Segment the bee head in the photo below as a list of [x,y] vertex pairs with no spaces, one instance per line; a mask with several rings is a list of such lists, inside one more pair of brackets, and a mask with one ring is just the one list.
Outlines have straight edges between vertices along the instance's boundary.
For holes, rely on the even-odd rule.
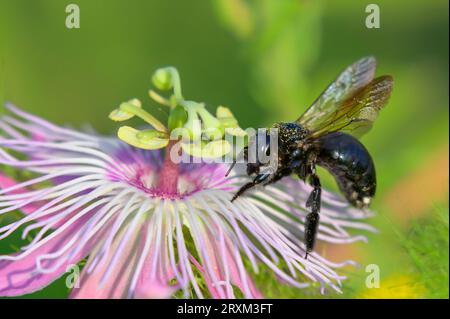
[[247,165],[247,175],[258,174],[262,172],[260,171],[265,171],[272,165],[271,150],[274,149],[276,150],[277,145],[272,145],[275,138],[271,138],[271,134],[269,130],[263,129],[264,130],[259,130],[255,136],[250,137],[249,143],[245,151],[245,158]]

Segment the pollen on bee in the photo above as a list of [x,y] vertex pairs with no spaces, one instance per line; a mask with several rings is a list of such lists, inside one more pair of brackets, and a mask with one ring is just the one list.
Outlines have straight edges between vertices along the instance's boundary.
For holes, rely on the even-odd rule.
[[369,197],[364,197],[363,199],[363,203],[367,205],[370,204],[371,200],[371,198]]

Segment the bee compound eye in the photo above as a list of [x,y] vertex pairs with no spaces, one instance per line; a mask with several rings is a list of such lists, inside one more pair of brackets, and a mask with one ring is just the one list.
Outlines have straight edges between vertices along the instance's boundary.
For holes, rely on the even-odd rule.
[[302,151],[301,150],[297,148],[298,149],[294,149],[292,152],[292,157],[295,158],[300,158],[302,154]]

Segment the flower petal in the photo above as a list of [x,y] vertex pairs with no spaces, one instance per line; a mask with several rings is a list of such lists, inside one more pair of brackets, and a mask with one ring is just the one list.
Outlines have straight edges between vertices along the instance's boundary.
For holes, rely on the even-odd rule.
[[[162,243],[161,251],[164,255],[159,257],[154,254],[156,250],[154,246],[150,248],[150,252],[145,259],[142,269],[141,269],[134,296],[137,298],[169,298],[180,287],[169,285],[169,281],[174,278],[174,273],[169,265],[169,261],[166,252],[166,242]],[[152,279],[152,272],[158,273]],[[155,259],[159,262],[154,266],[153,264]]]
[[[141,207],[129,223],[125,225],[107,251],[102,250],[104,241],[100,242],[90,257],[81,276],[80,288],[72,291],[71,298],[85,299],[98,298],[169,298],[179,287],[169,286],[168,282],[173,278],[173,273],[168,265],[168,260],[165,245],[165,240],[160,241],[158,245],[153,243],[158,241],[157,237],[158,228],[164,228],[159,222],[156,226],[142,218],[142,213],[148,213],[147,209]],[[162,216],[162,209],[155,210],[155,216]],[[158,234],[164,238],[165,234]],[[155,276],[151,275],[155,271]]]
[[[40,290],[64,274],[70,266],[77,263],[89,253],[89,246],[87,246],[69,259],[64,262],[51,273],[43,273],[39,270],[37,261],[40,256],[53,253],[57,251],[71,240],[73,235],[82,227],[86,220],[82,219],[53,238],[49,240],[44,244],[37,248],[29,247],[34,250],[30,253],[21,257],[17,254],[11,258],[18,258],[15,260],[0,260],[0,296],[15,296],[27,294]],[[41,266],[48,268],[52,267],[59,259],[53,259],[46,262],[41,262]],[[60,258],[68,255],[66,254]]]
[[199,256],[201,260],[201,264],[191,256],[191,261],[202,275],[213,298],[235,298],[233,285],[237,287],[243,294],[245,298],[263,298],[254,285],[252,280],[244,266],[238,246],[229,237],[219,225],[215,224],[212,219],[207,222],[201,223],[193,218],[188,220],[191,230],[191,234],[197,246]]

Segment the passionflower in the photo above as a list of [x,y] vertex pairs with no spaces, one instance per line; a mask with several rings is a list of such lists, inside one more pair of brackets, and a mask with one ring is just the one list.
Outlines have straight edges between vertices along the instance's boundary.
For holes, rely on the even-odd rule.
[[[310,188],[301,181],[289,178],[250,193],[231,203],[231,197],[247,179],[235,169],[226,178],[227,164],[208,161],[174,161],[170,154],[207,159],[219,158],[230,151],[225,136],[245,136],[228,107],[219,107],[215,117],[207,111],[204,104],[185,100],[182,95],[178,72],[172,67],[158,70],[153,77],[153,84],[161,91],[174,91],[168,99],[151,90],[150,97],[171,109],[167,127],[143,109],[141,101],[134,99],[123,103],[109,115],[113,120],[123,122],[137,115],[151,127],[143,130],[125,126],[119,129],[117,138],[85,133],[52,124],[10,104],[6,106],[8,113],[0,118],[0,165],[28,173],[26,180],[17,181],[0,171],[0,216],[19,211],[23,215],[0,226],[0,241],[19,231],[25,242],[16,253],[0,255],[0,296],[24,295],[42,289],[74,267],[81,268],[81,273],[70,294],[75,298],[166,298],[178,293],[185,297],[214,298],[258,298],[263,296],[251,278],[263,267],[270,269],[282,283],[302,288],[315,284],[323,291],[329,287],[339,292],[343,278],[336,269],[353,262],[334,263],[314,252],[306,260],[302,236],[306,213],[305,204]],[[367,239],[361,235],[350,235],[349,229],[372,231],[372,227],[360,221],[371,214],[351,208],[338,196],[324,191],[318,239],[325,242],[344,244]]]

